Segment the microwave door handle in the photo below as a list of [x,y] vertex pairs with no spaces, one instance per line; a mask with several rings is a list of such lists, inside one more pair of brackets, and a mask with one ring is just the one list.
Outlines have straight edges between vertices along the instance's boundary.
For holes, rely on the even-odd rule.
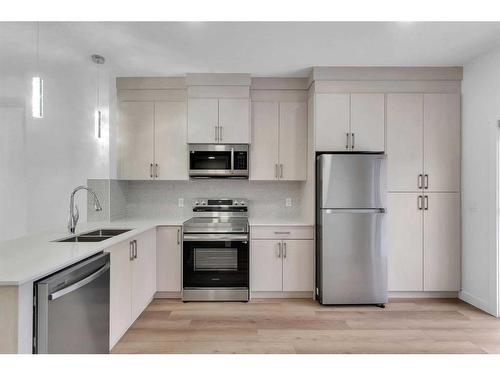
[[231,174],[234,174],[234,149],[232,146],[231,151]]

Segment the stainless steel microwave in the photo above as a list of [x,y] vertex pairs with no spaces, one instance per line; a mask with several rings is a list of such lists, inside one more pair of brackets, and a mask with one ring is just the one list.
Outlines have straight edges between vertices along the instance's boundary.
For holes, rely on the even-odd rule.
[[189,144],[189,176],[193,178],[223,178],[248,178],[249,172],[249,145],[245,144],[226,144],[222,145],[216,144]]

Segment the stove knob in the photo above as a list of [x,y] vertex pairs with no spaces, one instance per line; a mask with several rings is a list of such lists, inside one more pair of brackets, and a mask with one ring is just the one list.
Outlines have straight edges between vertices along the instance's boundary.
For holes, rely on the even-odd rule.
[[241,200],[239,204],[243,206],[245,205],[245,201]]
[[195,201],[195,205],[198,206],[200,204],[199,201]]
[[234,201],[233,204],[234,206],[238,206],[236,205],[240,204],[236,201]]
[[207,202],[206,201],[202,201],[201,204],[203,205],[207,205]]

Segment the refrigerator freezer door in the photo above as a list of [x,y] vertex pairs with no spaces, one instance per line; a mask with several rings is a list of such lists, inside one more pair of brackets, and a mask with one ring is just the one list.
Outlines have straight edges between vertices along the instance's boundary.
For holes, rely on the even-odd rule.
[[318,246],[320,265],[319,269],[320,295],[320,303],[325,304],[382,304],[387,302],[387,265],[384,228],[385,215],[383,211],[371,210],[364,210],[357,212],[353,210],[321,210],[319,217]]
[[382,208],[386,207],[386,199],[385,195],[386,187],[386,170],[385,155],[381,154],[324,154],[318,156],[317,165],[318,169],[317,174],[317,183],[319,208],[329,208],[333,209],[338,208]]

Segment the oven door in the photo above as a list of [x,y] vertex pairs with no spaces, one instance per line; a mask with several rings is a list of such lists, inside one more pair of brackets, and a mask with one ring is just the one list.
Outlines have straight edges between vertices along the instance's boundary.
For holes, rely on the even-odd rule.
[[248,177],[248,145],[190,145],[189,158],[189,175],[194,178],[213,177],[236,177],[243,178]]
[[183,289],[214,288],[249,288],[249,243],[247,234],[184,234],[183,251]]

